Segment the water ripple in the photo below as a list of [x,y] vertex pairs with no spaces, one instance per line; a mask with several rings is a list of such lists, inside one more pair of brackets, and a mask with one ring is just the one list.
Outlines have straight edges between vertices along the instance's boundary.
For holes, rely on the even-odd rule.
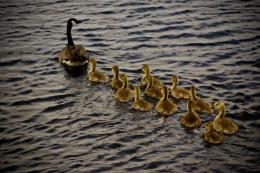
[[[259,56],[260,49],[259,16],[259,4],[257,0],[235,2],[228,0],[202,2],[181,0],[180,1],[160,0],[141,1],[91,0],[80,0],[71,2],[63,0],[41,0],[7,1],[0,4],[1,39],[0,80],[0,125],[1,161],[0,172],[145,172],[259,172],[259,124],[260,97]],[[72,32],[75,43],[84,46],[92,56],[97,58],[98,68],[112,76],[111,68],[113,64],[118,64],[122,73],[127,73],[131,86],[140,83],[141,64],[149,64],[153,75],[161,79],[166,85],[171,86],[170,78],[174,73],[180,77],[180,85],[187,88],[194,84],[198,89],[198,95],[211,103],[217,100],[223,100],[226,104],[228,111],[227,115],[235,120],[239,125],[240,131],[234,136],[225,136],[224,145],[214,146],[205,144],[201,137],[204,127],[192,131],[184,130],[179,121],[186,111],[185,102],[178,102],[179,112],[166,120],[166,124],[162,127],[155,126],[159,123],[157,111],[142,113],[131,110],[131,104],[117,104],[113,98],[114,91],[108,85],[92,85],[87,81],[85,70],[78,74],[69,73],[57,61],[57,54],[66,44],[66,20],[70,17],[75,17],[84,22],[74,27]],[[202,116],[203,123],[214,118]],[[150,100],[155,105],[157,101]]]

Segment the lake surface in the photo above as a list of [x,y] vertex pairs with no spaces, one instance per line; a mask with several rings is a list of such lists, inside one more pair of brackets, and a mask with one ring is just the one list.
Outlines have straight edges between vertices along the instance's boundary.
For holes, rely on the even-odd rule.
[[[10,0],[0,2],[0,48],[0,98],[0,157],[0,172],[56,172],[101,172],[110,173],[139,172],[143,173],[158,172],[178,172],[221,172],[225,173],[242,172],[260,172],[260,156],[260,103],[260,5],[259,1],[237,1],[225,0],[213,1],[129,0],[77,0],[72,2],[63,0],[24,0],[20,1]],[[81,44],[97,58],[99,68],[111,76],[111,65],[118,64],[122,72],[126,72],[132,84],[137,84],[141,78],[140,69],[142,64],[146,63],[150,65],[152,73],[169,86],[171,74],[177,74],[180,78],[180,86],[187,87],[194,85],[198,87],[198,95],[211,103],[217,100],[224,101],[228,110],[227,116],[232,117],[239,126],[239,132],[232,136],[226,136],[222,145],[212,146],[205,143],[202,137],[204,127],[189,132],[181,126],[179,119],[187,110],[184,102],[179,102],[179,112],[168,118],[164,126],[158,127],[159,118],[155,110],[145,113],[131,111],[131,104],[119,104],[114,101],[113,92],[109,85],[92,86],[86,79],[86,74],[76,76],[69,73],[55,60],[59,52],[66,44],[66,22],[71,16],[83,21],[83,23],[73,27],[72,35],[76,44]],[[215,117],[202,115],[203,122]]]

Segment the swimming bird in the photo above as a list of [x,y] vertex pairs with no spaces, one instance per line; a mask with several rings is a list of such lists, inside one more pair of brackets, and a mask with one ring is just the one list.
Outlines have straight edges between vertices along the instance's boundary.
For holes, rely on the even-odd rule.
[[114,75],[112,79],[111,84],[112,89],[117,90],[122,87],[123,83],[119,78],[119,67],[116,65],[115,64],[112,68],[113,75]]
[[223,133],[219,133],[216,131],[215,130],[213,127],[213,126],[212,122],[208,122],[206,126],[206,131],[203,135],[204,140],[209,143],[215,144],[219,144],[223,142]]
[[171,80],[173,84],[172,88],[171,89],[171,93],[174,98],[179,99],[185,99],[190,100],[191,98],[191,94],[190,90],[189,90],[182,88],[178,88],[179,80],[178,81],[178,76],[174,75],[173,75],[171,79]]
[[[145,81],[148,76],[151,76],[149,66],[147,64],[143,64],[142,66],[142,70],[144,73],[141,79],[141,85],[145,84]],[[160,80],[153,76],[153,82],[154,86],[156,86],[160,88],[162,86],[163,86],[162,82]]]
[[212,112],[211,107],[211,105],[197,96],[196,95],[196,90],[195,86],[191,86],[191,106],[194,111],[203,112],[209,114],[213,113]]
[[90,66],[90,70],[88,72],[88,80],[92,81],[90,82],[99,83],[105,83],[109,81],[109,77],[104,73],[96,69],[96,62],[95,58],[90,58],[89,62]]
[[201,124],[201,119],[199,115],[194,111],[192,110],[191,101],[188,101],[187,106],[187,108],[188,112],[182,117],[181,118],[181,124],[186,127],[189,128],[196,128],[200,126]]
[[133,104],[132,107],[133,109],[143,111],[147,111],[151,110],[152,106],[153,107],[152,103],[149,102],[141,98],[140,87],[141,86],[134,86],[135,95],[135,99]]
[[74,18],[72,18],[67,21],[67,37],[68,43],[66,47],[62,49],[60,53],[59,54],[59,62],[66,65],[73,67],[77,67],[86,65],[88,61],[88,57],[85,48],[80,45],[75,45],[72,38],[71,33],[71,31],[73,24],[78,24],[82,22]]
[[161,86],[160,88],[156,86],[153,84],[154,78],[154,77],[150,75],[150,76],[147,77],[145,81],[147,85],[145,89],[145,94],[150,97],[154,98],[159,99],[163,96],[161,90]]
[[213,127],[216,131],[221,132],[222,132],[229,135],[236,133],[238,130],[239,129],[237,124],[231,119],[226,117],[225,114],[226,111],[224,103],[220,101],[218,101],[214,103],[214,108],[219,111],[219,113],[215,118],[213,121]]
[[167,87],[165,86],[164,85],[161,89],[161,92],[163,96],[162,97],[158,102],[156,105],[155,109],[163,116],[168,116],[176,112],[177,112],[177,105],[173,103],[173,102],[168,99],[168,92],[169,92]]
[[119,102],[127,102],[132,100],[134,96],[134,94],[132,90],[128,87],[128,81],[127,76],[126,74],[122,74],[121,77],[123,84],[123,86],[117,90],[115,94],[114,95],[115,100]]

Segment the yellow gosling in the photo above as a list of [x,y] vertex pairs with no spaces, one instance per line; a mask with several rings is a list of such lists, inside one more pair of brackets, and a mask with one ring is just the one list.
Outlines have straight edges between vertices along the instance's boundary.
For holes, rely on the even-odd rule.
[[86,63],[87,65],[88,59],[87,53],[85,49],[85,48],[80,45],[75,45],[72,38],[71,33],[71,31],[73,24],[78,24],[82,22],[74,18],[72,18],[67,21],[67,37],[68,43],[66,47],[62,49],[58,56],[59,58],[59,62],[66,65],[73,67],[84,66]]
[[214,130],[212,122],[209,122],[208,124],[207,122],[206,131],[203,135],[204,140],[209,143],[214,144],[221,144],[223,141],[223,135],[222,133],[218,133],[218,132]]
[[173,84],[172,88],[171,89],[171,93],[174,98],[179,99],[183,99],[190,100],[191,98],[191,94],[190,90],[189,90],[182,88],[178,88],[179,81],[177,76],[175,75],[173,75],[171,79],[171,80]]
[[112,68],[113,76],[111,83],[111,85],[112,89],[117,90],[123,86],[123,82],[119,79],[119,67],[116,65],[115,64]]
[[150,97],[155,98],[159,100],[163,95],[162,96],[161,88],[159,88],[155,86],[154,86],[153,82],[154,78],[153,76],[148,76],[146,80],[145,81],[147,85],[146,89],[145,90],[145,94]]
[[226,117],[225,114],[226,111],[224,103],[220,101],[218,101],[214,103],[214,108],[219,111],[219,113],[215,118],[213,122],[213,127],[216,131],[221,132],[222,132],[229,135],[236,133],[238,130],[239,129],[237,124],[231,119]]
[[128,81],[127,76],[126,74],[122,74],[121,77],[123,83],[122,87],[118,89],[116,93],[114,95],[115,100],[119,102],[127,102],[132,100],[134,96],[134,94],[132,90],[128,87]]
[[153,106],[152,103],[149,102],[141,98],[140,86],[134,86],[135,95],[135,99],[134,102],[132,106],[133,109],[143,111],[147,111],[151,110]]
[[200,126],[201,124],[201,119],[199,115],[195,112],[192,110],[191,101],[188,101],[187,106],[187,108],[188,112],[182,117],[181,118],[181,124],[187,128],[196,128]]
[[163,95],[162,97],[158,102],[155,108],[156,108],[157,112],[158,112],[163,116],[167,116],[171,115],[176,112],[177,112],[177,105],[173,103],[173,102],[168,99],[168,92],[169,92],[167,87],[165,86],[164,85],[161,89],[162,95]]
[[210,104],[196,96],[196,90],[195,86],[191,86],[191,97],[192,95],[191,101],[191,105],[193,110],[196,111],[205,113],[210,114],[212,113],[211,106]]
[[[142,66],[142,70],[144,73],[141,79],[141,85],[145,84],[146,83],[145,81],[148,76],[151,76],[149,66],[147,64],[143,64]],[[158,79],[153,76],[153,82],[154,86],[159,87],[159,88],[163,86],[162,82]]]
[[88,73],[88,80],[95,83],[105,83],[109,81],[109,77],[105,74],[96,69],[96,60],[93,58],[92,57],[89,61],[90,69]]

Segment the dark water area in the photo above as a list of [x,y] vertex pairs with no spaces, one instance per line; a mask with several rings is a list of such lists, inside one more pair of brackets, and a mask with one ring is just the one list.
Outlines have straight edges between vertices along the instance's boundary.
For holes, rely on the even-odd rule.
[[[1,0],[0,7],[0,91],[0,172],[49,172],[104,172],[108,173],[139,172],[145,173],[152,172],[208,172],[230,173],[237,172],[260,172],[260,116],[260,17],[260,1],[243,1],[221,0],[217,1],[157,0],[121,0],[78,0],[74,1],[58,0],[20,0]],[[223,145],[212,146],[204,143],[202,136],[204,127],[189,132],[181,126],[179,119],[186,111],[185,103],[180,101],[178,113],[168,118],[166,124],[160,128],[156,126],[159,120],[155,110],[145,113],[131,111],[131,104],[119,104],[114,101],[113,92],[109,85],[92,86],[86,79],[86,74],[74,76],[67,72],[55,59],[66,43],[66,21],[72,16],[84,22],[74,27],[72,32],[75,43],[83,45],[87,49],[97,58],[99,68],[111,75],[111,66],[117,63],[122,71],[127,73],[132,84],[137,84],[141,78],[140,71],[141,65],[145,63],[149,64],[153,74],[169,86],[171,74],[177,74],[180,78],[180,86],[187,87],[194,85],[198,87],[198,95],[212,103],[217,100],[224,100],[229,114],[239,126],[239,132],[232,136],[225,136]],[[214,117],[202,115],[203,122]]]

